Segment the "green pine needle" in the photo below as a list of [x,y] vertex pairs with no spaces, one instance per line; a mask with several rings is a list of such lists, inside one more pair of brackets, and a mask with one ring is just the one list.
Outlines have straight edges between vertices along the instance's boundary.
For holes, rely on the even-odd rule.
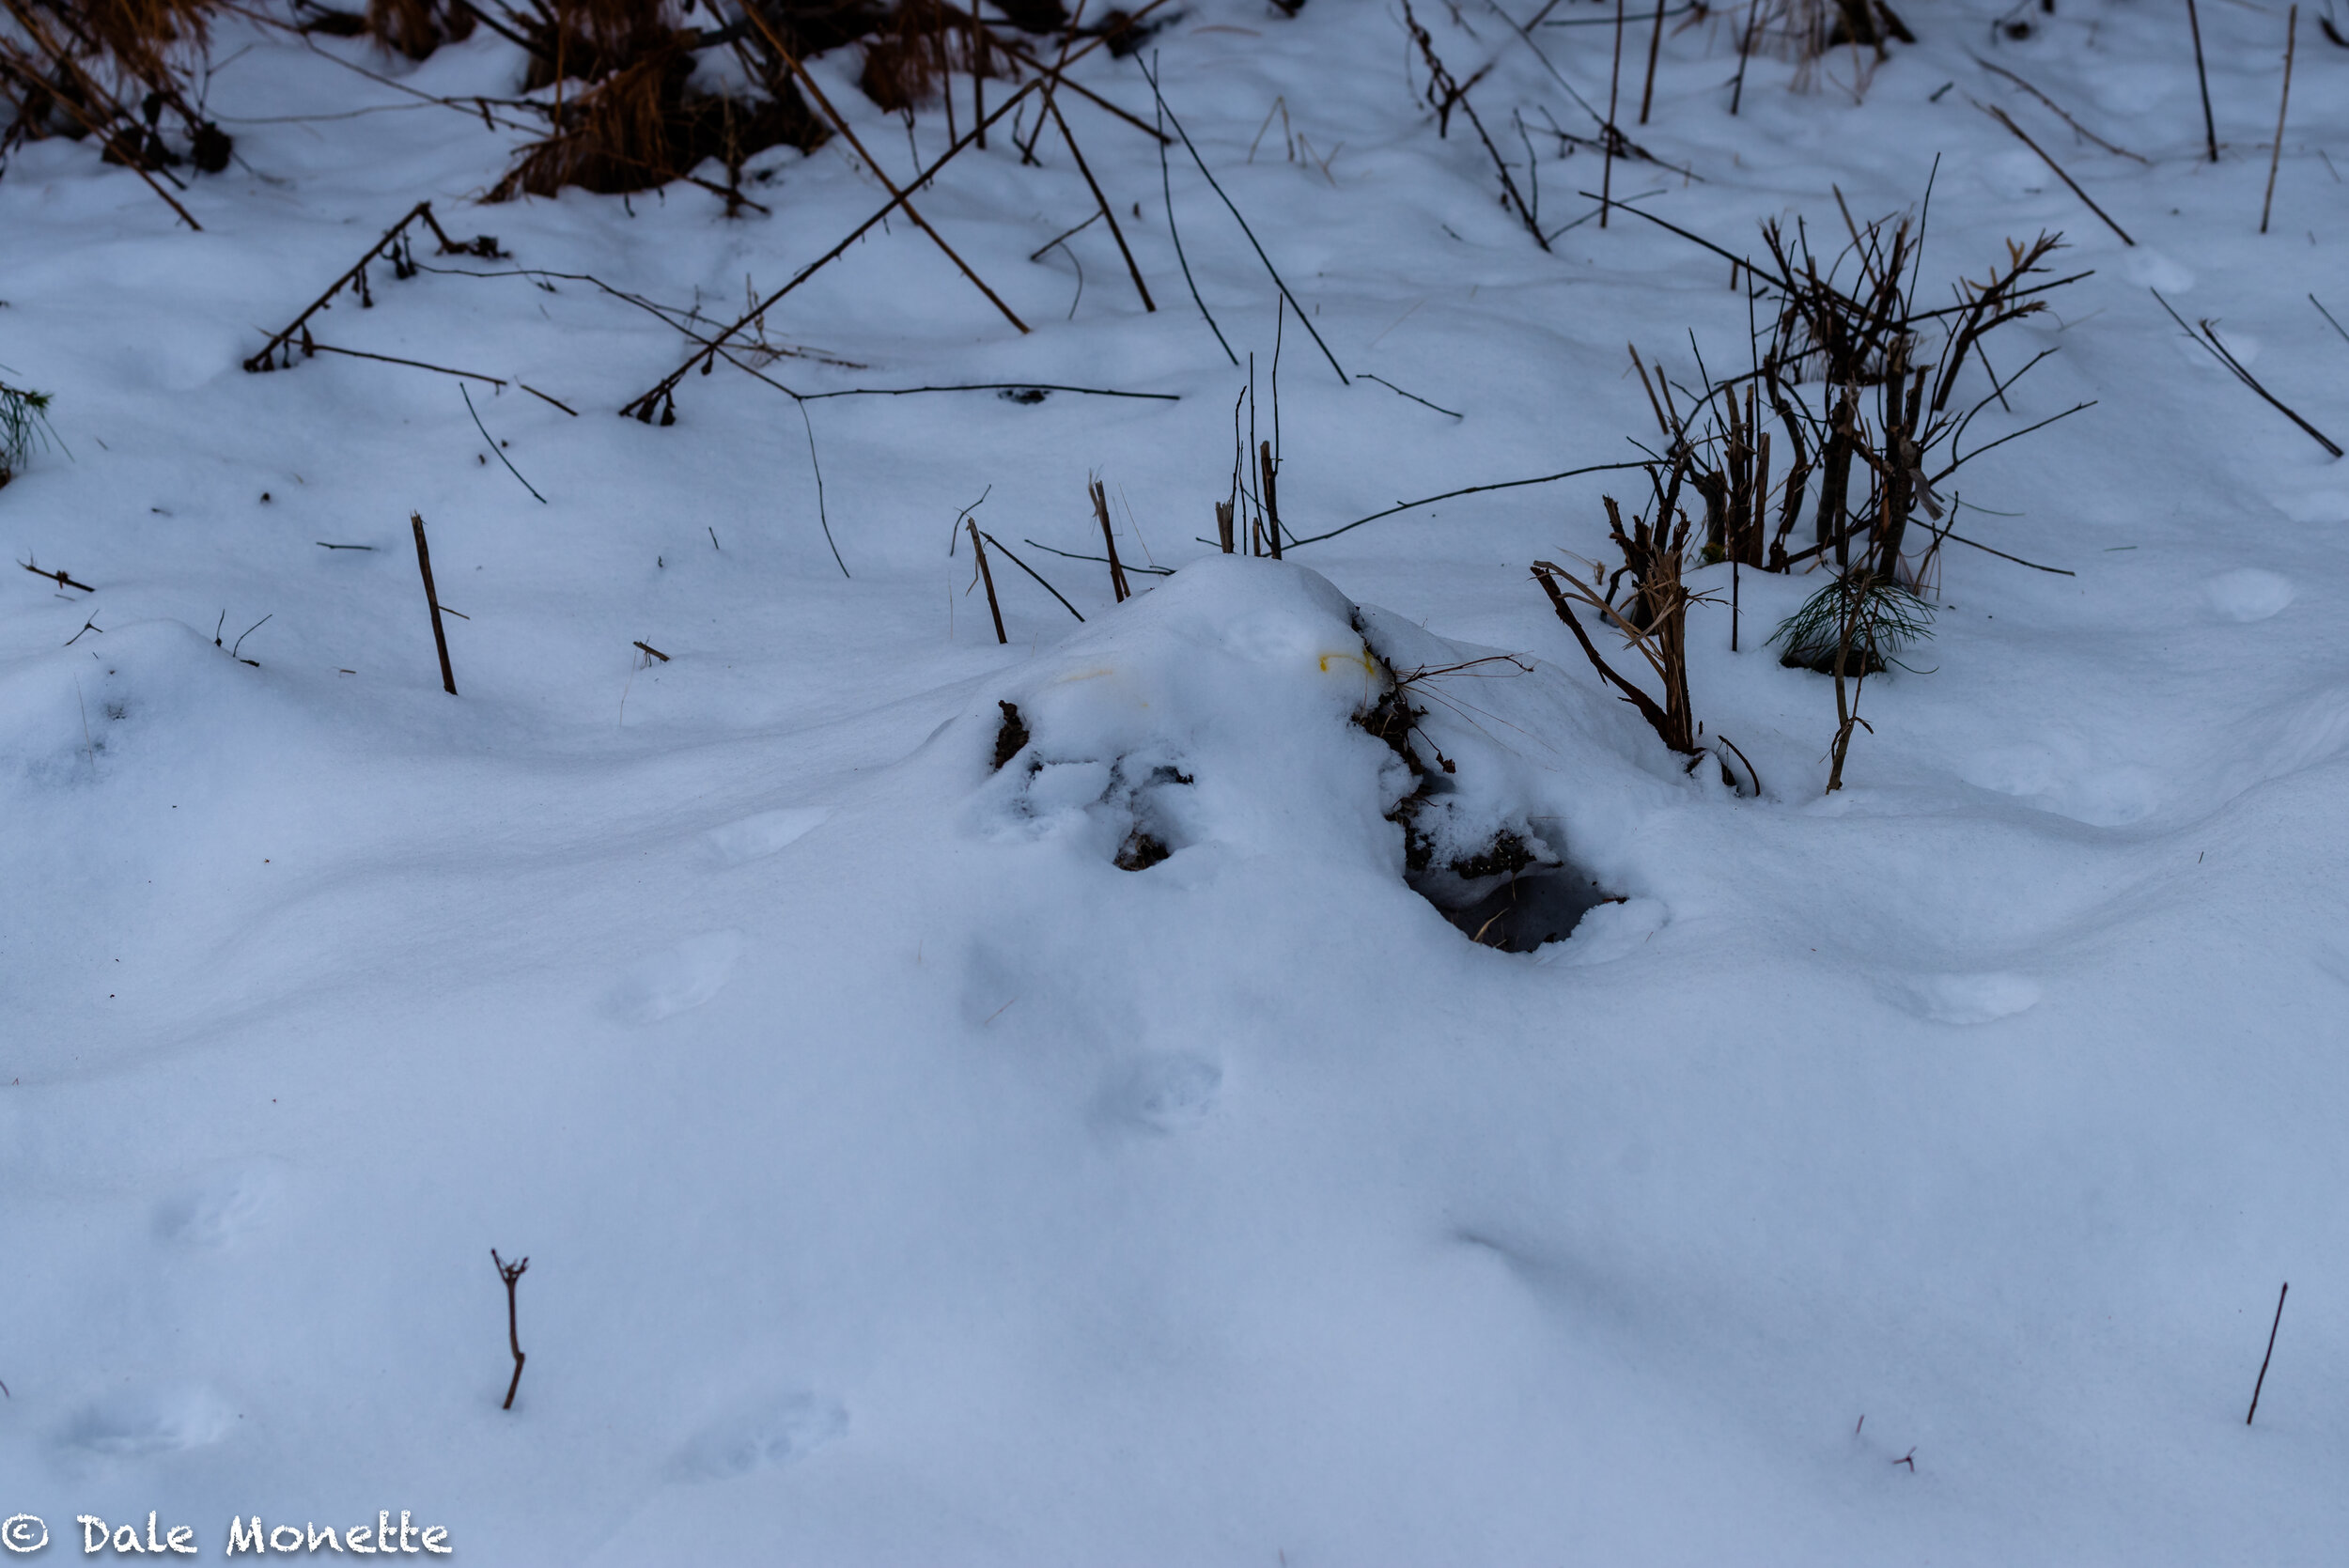
[[1898,655],[1913,644],[1931,637],[1934,612],[1919,595],[1895,580],[1858,567],[1828,582],[1775,629],[1768,645],[1783,645],[1786,664],[1830,671],[1848,625],[1847,674],[1857,675],[1900,662]]
[[16,388],[0,381],[0,483],[26,463],[36,441],[46,451],[55,436],[45,415],[52,399],[50,394]]

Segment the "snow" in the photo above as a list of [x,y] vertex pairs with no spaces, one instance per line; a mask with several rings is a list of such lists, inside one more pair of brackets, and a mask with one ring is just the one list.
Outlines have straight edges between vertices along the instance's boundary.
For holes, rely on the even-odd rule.
[[[1936,637],[1870,681],[1845,789],[1822,795],[1834,702],[1762,644],[1819,580],[1727,572],[1690,623],[1697,715],[1735,741],[1765,790],[1743,795],[1669,754],[1601,688],[1527,565],[1603,551],[1602,492],[1639,497],[1636,473],[1447,500],[1291,554],[1227,561],[1199,544],[1225,490],[1246,373],[1220,351],[1182,285],[1150,142],[1089,106],[1069,109],[1159,305],[1145,313],[1100,226],[1028,258],[1091,208],[1082,179],[1048,141],[1030,169],[1003,136],[919,196],[926,216],[1034,329],[1022,337],[903,222],[875,232],[770,317],[764,371],[801,390],[1031,381],[1177,396],[834,397],[801,406],[726,366],[687,378],[672,428],[613,417],[691,349],[674,331],[562,273],[730,319],[885,199],[841,148],[762,155],[754,215],[683,187],[476,207],[516,141],[281,39],[224,28],[209,98],[248,165],[184,197],[202,234],[83,146],[34,143],[0,178],[0,365],[54,395],[65,450],[0,490],[0,534],[92,595],[19,573],[0,601],[0,1506],[191,1524],[441,1525],[479,1563],[2328,1562],[2349,1527],[2349,482],[2336,461],[2182,339],[2146,291],[2212,318],[2257,373],[2320,429],[2348,427],[2341,58],[2311,29],[2300,51],[2272,233],[2257,235],[2283,18],[2253,4],[2203,8],[2224,158],[2215,168],[2182,17],[2113,0],[2032,12],[2028,40],[1997,35],[1997,7],[1902,8],[1920,35],[1855,100],[1757,57],[1733,121],[1734,23],[1669,33],[1641,141],[1702,179],[1614,168],[1614,191],[1735,251],[1766,216],[1873,217],[1933,191],[1928,276],[1979,277],[2042,226],[2092,276],[2002,334],[1999,370],[2061,348],[1984,420],[1988,440],[2092,397],[2097,407],[1968,464],[1961,533],[2077,577],[1945,552]],[[1200,0],[1158,45],[1168,99],[1345,367],[1342,385],[1178,147],[1170,178],[1199,291],[1245,362],[1268,437],[1276,332],[1285,519],[1304,535],[1400,501],[1630,456],[1653,423],[1623,350],[1718,375],[1746,330],[1719,258],[1620,213],[1543,252],[1497,204],[1482,149],[1415,105],[1398,19],[1329,0],[1291,20],[1243,0]],[[1449,846],[1509,828],[1619,901],[1531,955],[1475,947],[1406,880],[1398,755],[1353,722],[1394,672],[1515,656],[1417,681],[1426,742],[1458,766],[1430,817]],[[461,238],[485,231],[513,260],[374,283],[375,308],[327,313],[319,340],[530,384],[473,385],[481,420],[544,506],[490,455],[448,378],[322,355],[268,377],[237,366],[415,200]],[[1491,125],[1546,103],[1570,130],[1571,102],[1488,11],[1423,18]],[[509,94],[519,54],[485,31],[418,66],[319,46],[431,94]],[[998,555],[1001,647],[952,523],[980,523],[1069,597],[1083,625]],[[843,54],[816,63],[828,92],[900,179],[913,165]],[[428,527],[460,697],[441,691],[407,521]],[[2138,242],[2127,246],[1968,97],[2005,105]],[[1610,32],[1558,29],[1544,50],[1584,96],[1604,96]],[[531,1259],[518,1304],[527,1365],[509,1413],[503,1293],[487,1253]],[[1085,492],[1105,478],[1135,599],[1113,603]],[[1592,155],[1540,163],[1546,225],[1582,214]],[[1968,53],[2027,77],[2143,165],[2077,140]],[[1137,65],[1100,54],[1079,79],[1146,115]],[[2243,1417],[2279,1284],[2292,1282],[2255,1426]],[[1277,96],[1316,157],[1251,141]],[[1003,702],[1032,735],[1000,769]],[[1119,868],[1138,830],[1170,858]],[[942,114],[915,128],[923,159],[945,147]]]

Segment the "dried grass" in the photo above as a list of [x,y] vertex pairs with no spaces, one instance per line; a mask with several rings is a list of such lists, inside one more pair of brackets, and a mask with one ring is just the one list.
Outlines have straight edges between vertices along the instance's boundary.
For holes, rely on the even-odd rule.
[[632,193],[687,178],[705,159],[717,158],[737,177],[744,159],[768,147],[785,144],[806,149],[821,145],[828,133],[788,81],[772,83],[773,96],[756,102],[689,91],[693,58],[675,34],[670,38],[565,102],[554,133],[529,146],[485,200],[501,203],[520,195],[552,195],[567,185],[608,194]]
[[367,0],[366,31],[381,46],[419,61],[428,57],[444,41],[460,41],[472,35],[475,26],[475,12],[457,0]]
[[957,73],[993,76],[1006,73],[997,58],[989,34],[960,10],[939,0],[898,0],[898,4],[864,44],[860,87],[879,107],[900,114],[933,101],[948,76]]

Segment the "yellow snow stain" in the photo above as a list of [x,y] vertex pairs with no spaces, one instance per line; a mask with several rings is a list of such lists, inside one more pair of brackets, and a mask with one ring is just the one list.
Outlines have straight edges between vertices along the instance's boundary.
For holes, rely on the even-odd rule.
[[1375,673],[1374,659],[1366,646],[1356,652],[1326,652],[1319,656],[1319,667],[1322,673],[1330,673],[1333,661],[1361,668],[1365,674]]

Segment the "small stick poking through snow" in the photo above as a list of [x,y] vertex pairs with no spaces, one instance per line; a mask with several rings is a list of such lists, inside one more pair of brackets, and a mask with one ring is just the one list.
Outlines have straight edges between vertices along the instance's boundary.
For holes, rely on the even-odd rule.
[[1117,554],[1113,533],[1103,485],[1097,480],[1088,480],[1088,487],[1097,517],[1103,531],[1115,601],[1121,603],[1130,597],[1130,590]]
[[517,1316],[516,1290],[519,1279],[528,1266],[529,1259],[525,1256],[510,1265],[501,1259],[495,1249],[491,1249],[492,1259],[505,1285],[508,1302],[509,1343],[514,1364],[513,1374],[502,1408],[511,1410],[526,1358],[519,1343]]
[[2289,1286],[2286,1281],[2279,1292],[2279,1300],[2274,1320],[2271,1324],[2271,1334],[2255,1386],[2254,1395],[2247,1415],[2247,1426],[2251,1425],[2273,1351],[2276,1336]]
[[420,513],[411,513],[413,536],[421,575],[426,593],[445,691],[452,696],[458,694],[446,643],[441,607],[438,598],[430,566],[425,526]]
[[2202,43],[2199,26],[2199,16],[2195,0],[2186,0],[2206,133],[2206,141],[2209,162],[2214,164],[2219,163],[2219,152],[2215,132],[2215,120],[2212,113]]
[[2295,3],[2290,8],[2288,15],[2287,46],[2285,54],[2277,134],[2271,155],[2271,165],[2266,184],[2260,232],[2264,235],[2268,230],[2273,196],[2279,164],[2296,42],[2296,25],[2297,7]]
[[984,583],[990,612],[998,637],[999,645],[1007,644],[1007,638],[983,543],[974,520],[967,520],[965,525],[972,538],[978,573]]

